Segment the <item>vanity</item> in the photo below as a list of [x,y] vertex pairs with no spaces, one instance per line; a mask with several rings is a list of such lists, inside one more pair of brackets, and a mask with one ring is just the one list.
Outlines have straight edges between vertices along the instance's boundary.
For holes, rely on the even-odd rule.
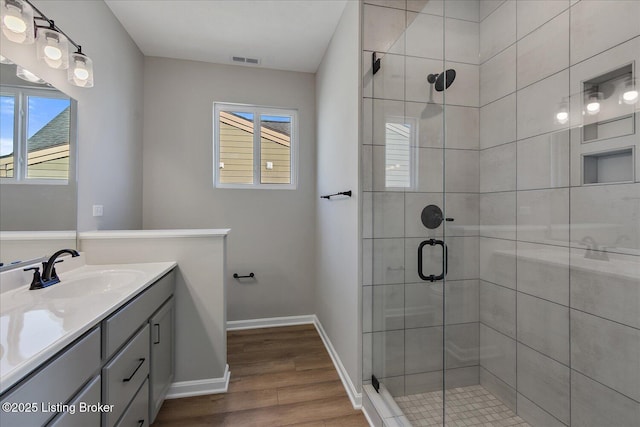
[[174,377],[175,342],[174,317],[175,262],[114,265],[86,265],[60,274],[61,282],[48,288],[30,291],[25,285],[1,293],[0,302],[0,426],[121,426],[144,427],[150,425],[160,408]]

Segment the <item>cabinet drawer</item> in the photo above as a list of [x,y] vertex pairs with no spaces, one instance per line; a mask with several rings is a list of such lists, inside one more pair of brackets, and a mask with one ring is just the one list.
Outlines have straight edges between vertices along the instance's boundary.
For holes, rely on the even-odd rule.
[[99,426],[101,417],[100,412],[81,412],[80,403],[93,404],[100,402],[101,398],[101,377],[98,376],[86,386],[70,404],[75,408],[75,413],[66,412],[61,414],[53,420],[54,421],[47,426],[52,427],[76,427]]
[[149,413],[148,409],[149,389],[149,381],[145,381],[133,400],[115,427],[149,427],[149,422],[148,417]]
[[146,380],[149,370],[149,325],[147,324],[102,370],[103,386],[103,403],[114,405],[112,412],[104,414],[104,426],[109,427],[113,426],[120,417],[127,407],[142,383]]
[[35,426],[42,425],[48,420],[55,415],[55,412],[46,412],[42,410],[42,404],[66,403],[99,368],[101,363],[100,352],[100,328],[98,327],[57,355],[37,373],[21,384],[13,391],[2,397],[2,402],[21,403],[34,402],[38,407],[37,412],[24,413],[0,412],[0,426]]
[[142,293],[103,322],[104,345],[103,352],[105,360],[112,356],[142,324],[147,322],[147,320],[173,293],[175,281],[175,272],[172,270],[148,288]]

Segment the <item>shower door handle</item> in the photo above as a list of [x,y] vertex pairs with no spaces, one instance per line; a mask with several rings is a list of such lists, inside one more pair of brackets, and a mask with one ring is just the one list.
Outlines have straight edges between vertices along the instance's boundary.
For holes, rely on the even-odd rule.
[[[421,279],[427,281],[433,282],[436,281],[443,280],[447,273],[448,267],[448,249],[444,241],[440,240],[432,239],[421,242],[418,248],[418,273]],[[427,245],[431,246],[440,245],[442,248],[442,253],[443,257],[442,266],[442,273],[436,276],[432,274],[427,276],[423,273],[423,248]]]

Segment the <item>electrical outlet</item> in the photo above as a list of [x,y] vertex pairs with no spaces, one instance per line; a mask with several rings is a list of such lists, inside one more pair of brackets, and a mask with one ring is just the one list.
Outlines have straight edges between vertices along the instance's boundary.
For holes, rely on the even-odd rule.
[[99,217],[103,216],[103,205],[93,205],[93,216],[95,217]]

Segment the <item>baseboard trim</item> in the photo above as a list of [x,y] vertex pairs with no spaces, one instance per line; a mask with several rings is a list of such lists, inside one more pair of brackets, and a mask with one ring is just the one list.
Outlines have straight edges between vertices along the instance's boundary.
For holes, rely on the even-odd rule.
[[332,360],[354,409],[358,409],[362,410],[362,394],[357,392],[356,388],[348,374],[338,354],[333,346],[320,321],[315,314],[313,316],[314,320],[314,324]]
[[171,399],[189,397],[211,394],[227,393],[230,377],[229,365],[225,365],[225,371],[223,377],[200,380],[176,382],[172,383],[167,394],[166,399]]
[[299,316],[291,316],[283,317],[263,318],[232,321],[227,321],[227,331],[251,329],[285,326],[289,326],[305,324],[313,324],[317,319],[315,315],[303,315]]

